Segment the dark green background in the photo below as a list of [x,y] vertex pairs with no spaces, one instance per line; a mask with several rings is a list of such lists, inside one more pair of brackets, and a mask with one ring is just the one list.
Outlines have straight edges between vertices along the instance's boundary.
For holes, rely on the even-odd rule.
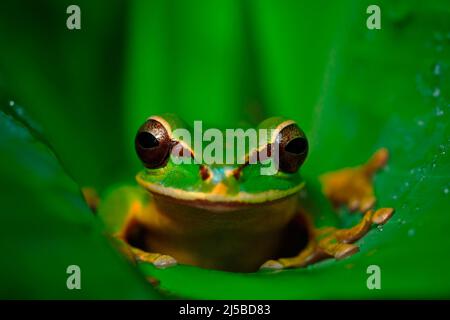
[[[256,122],[265,116],[282,115],[298,121],[310,139],[310,155],[302,171],[312,188],[312,196],[318,198],[316,178],[320,173],[363,162],[379,147],[387,147],[392,155],[389,165],[375,180],[380,205],[396,207],[395,217],[381,230],[374,229],[361,243],[361,253],[340,262],[328,261],[303,270],[289,270],[276,273],[237,274],[203,270],[185,265],[160,271],[143,264],[141,270],[160,278],[162,288],[186,297],[209,298],[425,298],[450,296],[449,184],[450,42],[450,6],[447,1],[376,1],[381,8],[382,30],[367,30],[366,25],[368,1],[145,1],[76,1],[81,8],[82,30],[71,31],[66,28],[66,8],[72,1],[2,1],[0,5],[0,148],[1,236],[0,297],[7,298],[150,298],[157,296],[140,274],[114,251],[103,236],[97,219],[91,215],[80,197],[79,186],[93,186],[102,193],[112,185],[133,182],[140,165],[133,149],[133,139],[136,129],[147,116],[168,111],[177,113],[187,121],[200,120],[211,126],[235,128],[244,122]],[[65,286],[65,268],[70,264],[79,264],[82,270],[82,291],[68,291]],[[371,264],[379,265],[382,272],[382,290],[371,291],[366,288],[366,267]],[[40,129],[29,131],[25,111]],[[344,214],[342,225],[354,220]]]

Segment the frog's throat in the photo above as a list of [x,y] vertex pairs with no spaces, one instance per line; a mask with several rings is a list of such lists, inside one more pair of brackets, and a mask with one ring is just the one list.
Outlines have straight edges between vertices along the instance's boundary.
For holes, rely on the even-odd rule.
[[231,204],[235,203],[252,204],[258,204],[285,198],[299,192],[304,187],[305,183],[303,182],[292,188],[285,190],[271,190],[255,193],[242,192],[242,191],[232,195],[212,192],[207,193],[195,191],[189,191],[170,187],[166,187],[143,180],[138,174],[136,178],[139,184],[147,190],[154,193],[185,201],[199,201],[197,200],[208,202],[227,203]]

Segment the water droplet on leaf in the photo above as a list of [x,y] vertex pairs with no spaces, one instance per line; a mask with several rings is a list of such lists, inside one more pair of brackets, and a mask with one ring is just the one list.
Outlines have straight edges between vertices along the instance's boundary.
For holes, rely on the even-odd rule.
[[432,95],[434,96],[432,97],[439,97],[440,93],[440,89],[439,88],[435,88]]
[[436,75],[440,75],[441,71],[441,66],[438,62],[434,67],[433,73]]

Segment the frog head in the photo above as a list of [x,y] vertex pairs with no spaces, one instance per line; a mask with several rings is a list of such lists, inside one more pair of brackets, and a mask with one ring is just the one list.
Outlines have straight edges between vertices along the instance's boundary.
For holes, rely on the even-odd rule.
[[[294,121],[279,117],[275,117],[264,120],[256,128],[239,129],[245,134],[251,133],[252,129],[257,133],[266,131],[265,135],[258,135],[256,145],[250,147],[250,138],[247,143],[248,149],[243,153],[237,152],[238,144],[227,141],[212,148],[211,143],[215,142],[222,133],[222,137],[228,137],[229,131],[220,131],[216,129],[203,135],[196,130],[192,130],[180,119],[175,115],[167,114],[148,118],[138,130],[135,140],[136,151],[145,168],[137,176],[138,183],[153,194],[179,200],[189,205],[218,206],[241,206],[266,203],[286,198],[295,194],[303,187],[304,183],[300,175],[300,168],[306,158],[308,151],[308,144],[305,134]],[[215,162],[207,161],[205,154],[213,155]],[[269,165],[276,169],[267,173]],[[221,150],[223,156],[217,157],[217,152]],[[193,142],[191,138],[203,140]]]

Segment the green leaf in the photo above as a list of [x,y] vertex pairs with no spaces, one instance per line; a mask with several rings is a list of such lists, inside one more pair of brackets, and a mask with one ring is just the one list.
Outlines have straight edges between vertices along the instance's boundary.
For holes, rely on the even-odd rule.
[[0,3],[0,90],[1,97],[11,99],[24,106],[33,118],[45,128],[46,137],[57,150],[59,156],[69,172],[74,176],[81,185],[94,187],[100,190],[120,179],[125,179],[131,175],[123,169],[129,166],[126,153],[117,150],[131,150],[132,144],[124,137],[123,111],[128,105],[124,103],[121,89],[123,78],[126,23],[124,17],[125,1],[97,1],[81,0],[76,3],[81,9],[81,30],[69,30],[66,26],[66,20],[69,16],[66,12],[67,7],[73,3],[69,1],[49,0],[28,3],[6,0]]
[[[3,105],[0,110],[0,171],[1,181],[0,248],[3,256],[0,266],[0,297],[4,299],[103,299],[156,298],[160,297],[124,257],[114,250],[108,241],[102,234],[102,227],[85,203],[78,186],[64,171],[54,153],[40,140],[41,134],[31,125],[23,119],[23,109],[18,107],[13,108]],[[69,290],[65,283],[70,275],[66,272],[69,265],[78,265],[81,270],[81,290]]]

